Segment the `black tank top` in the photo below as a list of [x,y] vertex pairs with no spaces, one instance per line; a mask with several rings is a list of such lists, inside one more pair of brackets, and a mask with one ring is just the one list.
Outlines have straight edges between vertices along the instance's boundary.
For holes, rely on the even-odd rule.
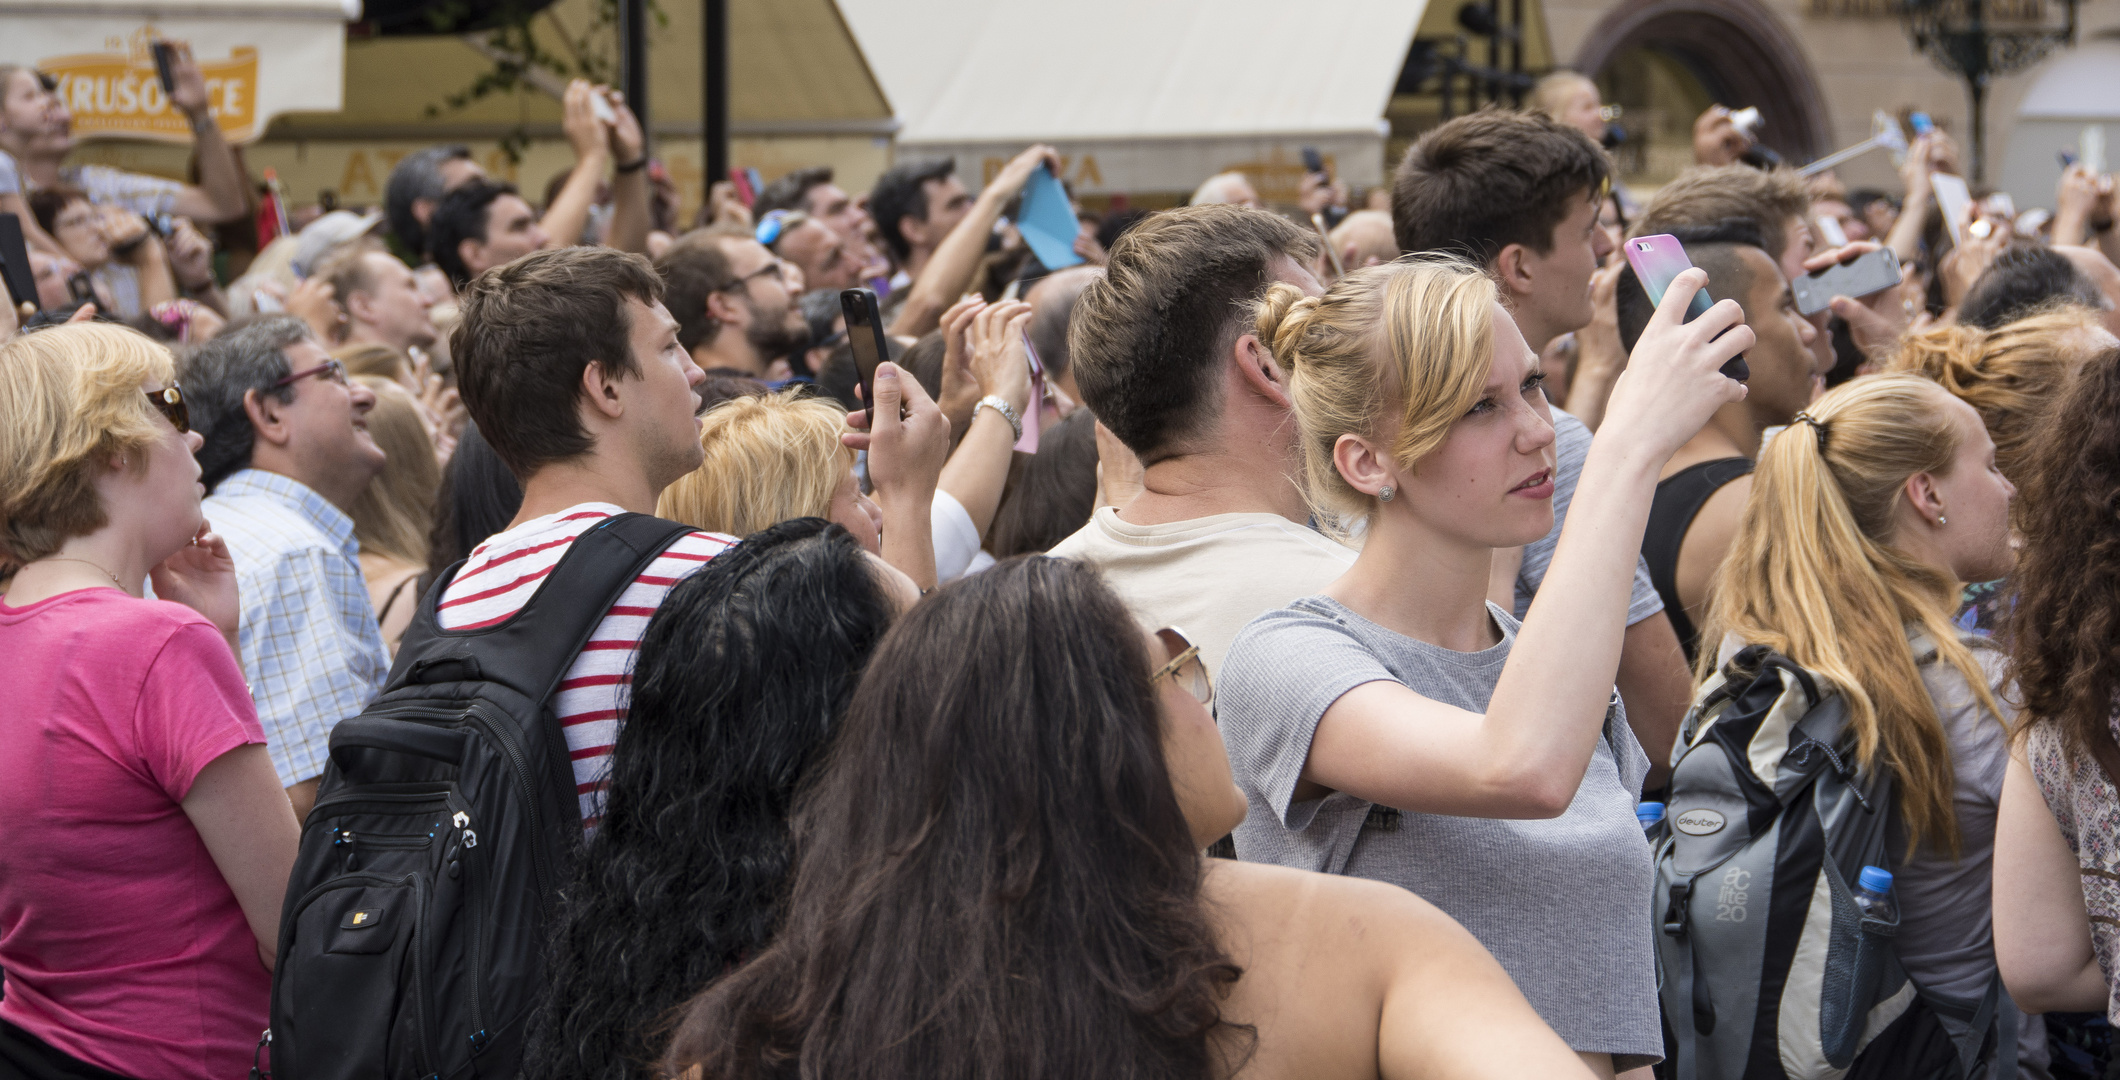
[[1665,604],[1665,610],[1691,667],[1698,647],[1698,631],[1685,611],[1676,584],[1676,569],[1682,543],[1695,517],[1708,499],[1723,486],[1754,471],[1755,461],[1737,456],[1694,464],[1657,483],[1641,550],[1655,588]]

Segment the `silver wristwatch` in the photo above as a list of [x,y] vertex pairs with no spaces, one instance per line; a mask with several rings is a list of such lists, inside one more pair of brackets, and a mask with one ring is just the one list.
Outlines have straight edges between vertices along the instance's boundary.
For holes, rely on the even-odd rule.
[[1018,442],[1022,439],[1024,431],[1022,419],[1013,407],[1004,399],[995,395],[988,395],[979,400],[975,406],[975,411],[981,407],[992,408],[1005,418],[1011,427]]

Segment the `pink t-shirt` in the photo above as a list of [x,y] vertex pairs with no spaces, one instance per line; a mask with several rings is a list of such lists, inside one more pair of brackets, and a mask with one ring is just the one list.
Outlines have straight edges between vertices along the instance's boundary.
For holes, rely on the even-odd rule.
[[0,699],[0,969],[6,973],[0,1016],[73,1058],[131,1077],[243,1077],[267,1020],[270,979],[243,911],[180,804],[203,767],[236,747],[265,741],[239,667],[212,623],[186,607],[102,588],[69,592],[19,609],[0,602],[0,648],[9,678]]

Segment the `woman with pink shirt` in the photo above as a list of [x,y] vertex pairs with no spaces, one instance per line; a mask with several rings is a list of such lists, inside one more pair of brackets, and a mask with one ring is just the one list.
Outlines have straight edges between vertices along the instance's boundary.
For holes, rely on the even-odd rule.
[[169,351],[128,328],[83,323],[26,335],[0,346],[0,575],[13,574],[0,601],[0,650],[10,674],[0,716],[0,1078],[240,1078],[264,1029],[280,906],[297,844],[297,824],[273,767],[233,648],[238,607],[233,566],[225,546],[201,520],[196,447]]

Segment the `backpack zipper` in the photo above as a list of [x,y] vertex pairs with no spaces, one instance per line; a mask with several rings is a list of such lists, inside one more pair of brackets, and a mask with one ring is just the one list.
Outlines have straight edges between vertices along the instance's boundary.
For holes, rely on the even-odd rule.
[[450,825],[458,831],[456,846],[451,856],[456,860],[464,877],[463,890],[472,949],[473,962],[469,986],[469,1000],[473,1031],[469,1037],[471,1056],[475,1059],[485,1048],[488,1041],[487,1028],[483,1010],[481,987],[487,972],[484,935],[484,902],[483,875],[477,872],[468,853],[479,846],[467,803],[452,795]]

